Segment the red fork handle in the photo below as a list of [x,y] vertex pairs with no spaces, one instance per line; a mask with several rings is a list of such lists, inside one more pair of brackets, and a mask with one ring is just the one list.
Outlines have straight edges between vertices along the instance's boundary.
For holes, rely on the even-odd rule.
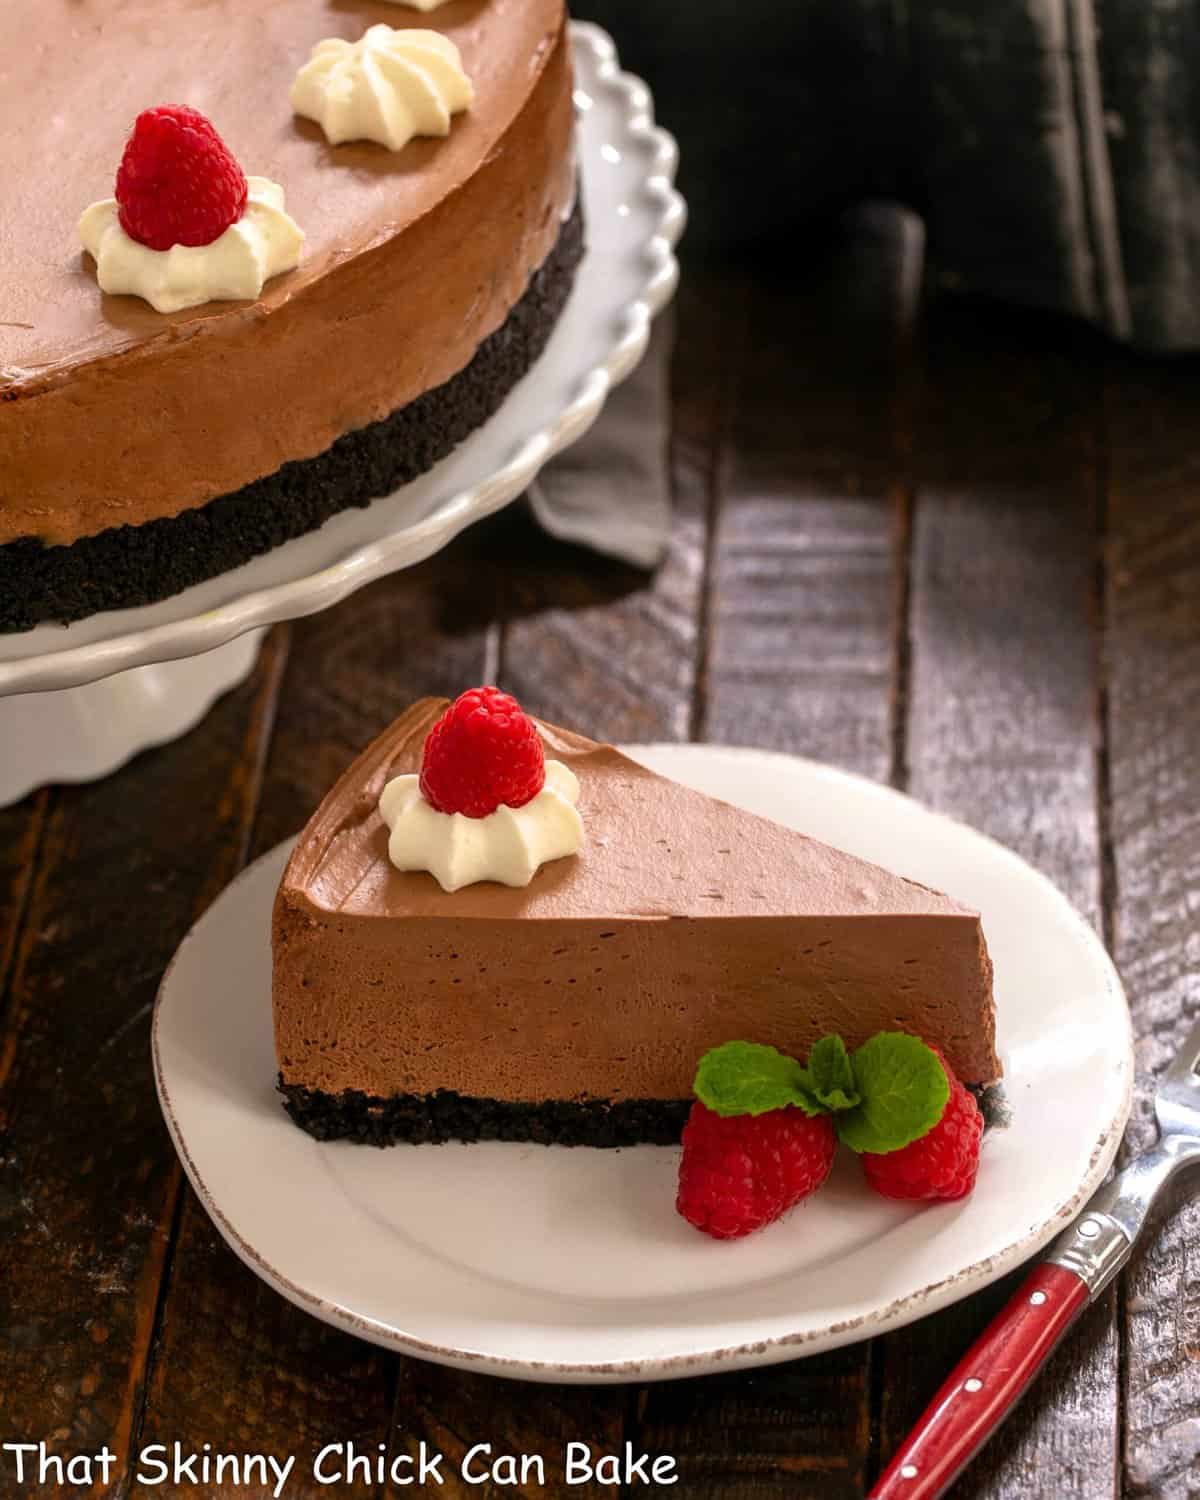
[[866,1500],[937,1500],[998,1428],[1089,1300],[1088,1287],[1078,1275],[1062,1266],[1043,1262],[1033,1271],[952,1372],[871,1491]]

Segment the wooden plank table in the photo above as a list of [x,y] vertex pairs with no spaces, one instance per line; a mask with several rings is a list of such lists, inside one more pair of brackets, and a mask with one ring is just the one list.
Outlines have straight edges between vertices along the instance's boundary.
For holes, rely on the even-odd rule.
[[[349,757],[413,697],[497,677],[537,712],[613,740],[704,739],[796,750],[892,783],[1002,838],[1059,882],[1113,946],[1135,1009],[1140,1094],[1130,1139],[1147,1136],[1146,1090],[1200,1002],[1200,369],[1126,357],[1066,324],[955,302],[920,308],[920,230],[898,210],[869,209],[812,261],[773,269],[691,266],[680,298],[669,448],[676,511],[670,555],[654,577],[547,540],[518,509],[478,529],[420,568],[376,584],[327,614],[273,631],[254,675],[191,734],[92,787],[44,791],[0,815],[0,1441],[46,1441],[57,1454],[116,1449],[113,1481],[93,1493],[149,1500],[170,1491],[136,1484],[128,1457],[149,1442],[301,1456],[288,1496],[327,1495],[303,1476],[308,1454],[331,1439],[413,1453],[423,1438],[451,1454],[481,1439],[510,1451],[552,1451],[571,1437],[677,1455],[683,1495],[725,1500],[847,1500],[860,1495],[951,1364],[1006,1294],[1006,1283],[885,1339],[759,1372],[638,1388],[560,1388],[504,1383],[394,1357],[315,1322],[266,1289],[227,1251],[183,1182],[155,1104],[146,1039],[157,979],[183,932],[243,864],[297,828]],[[1177,1203],[1117,1289],[1088,1314],[1016,1417],[954,1493],[1003,1500],[1200,1496],[1200,1207]],[[443,1495],[575,1495],[553,1479],[544,1489],[445,1484]],[[337,1495],[400,1496],[364,1482]],[[20,1493],[3,1465],[0,1493]]]

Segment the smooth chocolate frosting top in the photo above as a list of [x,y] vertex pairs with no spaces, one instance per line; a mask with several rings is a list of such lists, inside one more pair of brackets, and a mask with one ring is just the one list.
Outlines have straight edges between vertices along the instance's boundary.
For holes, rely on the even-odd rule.
[[383,787],[393,776],[418,770],[425,737],[447,702],[426,698],[413,705],[345,773],[315,813],[285,873],[283,887],[302,892],[317,908],[357,915],[499,919],[726,917],[934,915],[975,918],[976,914],[948,897],[787,828],[690,789],[637,764],[612,747],[537,720],[547,755],[564,761],[578,775],[585,844],[580,854],[543,865],[525,889],[484,882],[447,894],[430,874],[398,872],[387,858],[387,831],[376,806]]
[[[5,211],[0,217],[0,544],[29,535],[52,545],[181,513],[326,449],[344,433],[379,420],[456,375],[511,312],[555,244],[574,192],[570,61],[563,0],[454,0],[430,14],[370,0],[42,0],[0,7],[0,169]],[[214,302],[172,314],[158,313],[138,297],[102,295],[77,235],[77,218],[89,203],[110,196],[125,141],[138,111],[164,102],[193,105],[211,117],[246,172],[277,181],[306,239],[299,268],[269,281],[256,301]],[[376,22],[436,29],[458,44],[477,97],[444,138],[414,139],[397,153],[370,142],[330,146],[318,126],[292,114],[288,88],[316,42],[328,36],[355,38]]]
[[[136,114],[159,103],[185,103],[208,114],[245,171],[282,184],[288,211],[307,235],[299,269],[269,282],[257,305],[278,307],[331,268],[401,232],[472,175],[494,148],[526,101],[562,24],[563,0],[452,0],[431,14],[372,0],[39,0],[0,7],[0,180],[5,186],[0,222],[0,386],[24,388],[52,380],[80,361],[109,356],[140,340],[188,337],[245,314],[245,304],[216,303],[163,315],[136,298],[103,296],[76,233],[77,218],[92,201],[112,196],[116,171]],[[477,96],[470,110],[455,119],[449,138],[417,139],[396,154],[370,142],[330,147],[319,127],[292,114],[287,89],[316,42],[327,37],[353,39],[379,21],[395,27],[434,28],[457,44]]]

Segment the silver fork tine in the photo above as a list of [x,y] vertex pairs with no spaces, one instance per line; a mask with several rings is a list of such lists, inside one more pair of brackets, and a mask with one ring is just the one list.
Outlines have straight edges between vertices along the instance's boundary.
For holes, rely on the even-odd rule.
[[1197,1021],[1188,1034],[1175,1056],[1172,1062],[1162,1076],[1162,1081],[1172,1083],[1192,1083],[1200,1089],[1200,1079],[1197,1075],[1197,1070],[1200,1063],[1200,1021]]

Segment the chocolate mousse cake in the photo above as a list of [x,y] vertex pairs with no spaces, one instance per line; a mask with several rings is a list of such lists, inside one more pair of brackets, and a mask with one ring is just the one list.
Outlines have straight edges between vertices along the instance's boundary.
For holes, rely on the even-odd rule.
[[[0,98],[0,177],[6,189],[0,284],[0,631],[153,601],[236,565],[418,476],[490,416],[541,351],[565,303],[582,250],[573,149],[572,75],[564,0],[453,0],[423,8],[372,0],[44,0],[0,8],[0,55],[11,65]],[[166,104],[200,111],[250,177],[252,205],[265,214],[284,199],[297,251],[256,292],[232,301],[241,282],[215,278],[212,300],[164,312],[112,250],[134,221],[110,199],[125,143],[140,113]],[[137,263],[195,245],[143,238],[133,247]],[[387,97],[360,97],[383,77]],[[358,103],[349,116],[336,102],[350,92]]]
[[545,786],[532,802],[524,781],[492,818],[506,820],[504,830],[447,812],[432,757],[461,700],[417,702],[345,772],[303,831],[283,875],[273,916],[273,1009],[280,1087],[293,1120],[314,1135],[380,1144],[488,1138],[602,1146],[679,1140],[700,1056],[731,1039],[763,1043],[802,1057],[819,1037],[835,1031],[853,1048],[880,1031],[911,1032],[940,1047],[964,1083],[987,1086],[998,1079],[990,963],[978,914],[937,892],[658,775],[611,747],[534,719],[538,756],[546,755]]

